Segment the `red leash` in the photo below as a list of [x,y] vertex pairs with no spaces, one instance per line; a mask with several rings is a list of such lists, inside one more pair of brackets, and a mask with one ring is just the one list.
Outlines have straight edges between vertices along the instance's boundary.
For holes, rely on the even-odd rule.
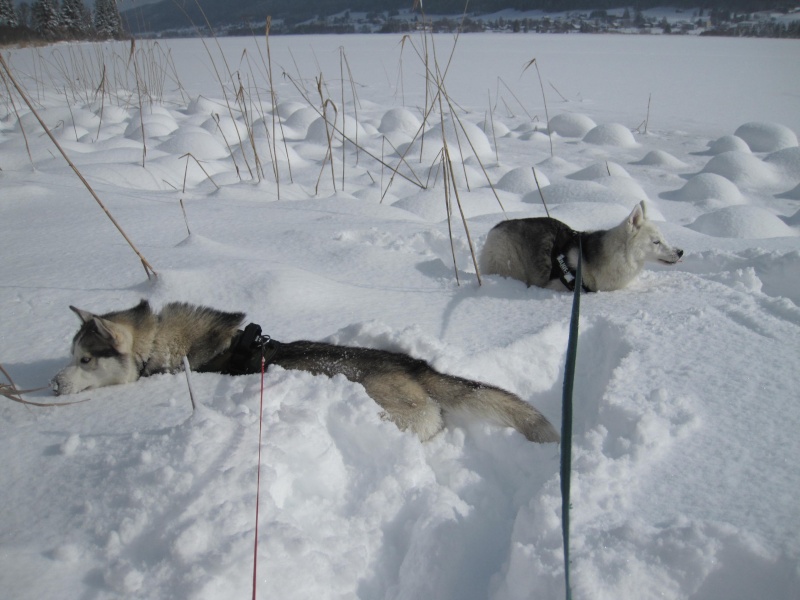
[[262,432],[263,420],[263,407],[264,389],[265,367],[266,363],[262,347],[261,370],[261,386],[260,397],[259,420],[259,436],[258,455],[257,478],[256,510],[255,515],[255,531],[253,569],[253,578],[252,599],[256,600],[257,578],[257,559],[258,537],[259,508],[260,500],[260,483],[261,461]]

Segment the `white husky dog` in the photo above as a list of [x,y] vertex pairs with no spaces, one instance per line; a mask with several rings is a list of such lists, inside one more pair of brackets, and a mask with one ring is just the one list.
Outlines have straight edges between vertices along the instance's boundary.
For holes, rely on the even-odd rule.
[[500,223],[490,230],[480,257],[480,268],[483,273],[496,274],[521,280],[529,286],[533,285],[562,291],[573,289],[581,242],[583,261],[582,276],[584,291],[609,291],[621,289],[639,275],[646,261],[658,261],[669,264],[677,263],[683,255],[683,250],[668,245],[657,227],[646,218],[644,201],[632,210],[628,217],[613,229],[588,232],[576,232],[560,221],[549,217],[508,220]]

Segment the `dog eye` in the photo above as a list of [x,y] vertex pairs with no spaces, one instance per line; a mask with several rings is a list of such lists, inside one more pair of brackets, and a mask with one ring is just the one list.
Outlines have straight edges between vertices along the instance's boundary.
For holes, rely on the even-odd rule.
[[90,357],[82,357],[80,360],[81,364],[88,364],[91,362],[92,358]]
[[659,240],[655,240],[652,242],[656,245],[660,245],[661,243],[661,241]]

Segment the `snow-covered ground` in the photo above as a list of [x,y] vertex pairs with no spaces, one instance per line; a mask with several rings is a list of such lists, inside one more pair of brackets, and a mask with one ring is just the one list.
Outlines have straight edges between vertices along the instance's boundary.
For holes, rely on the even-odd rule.
[[[683,262],[672,268],[652,265],[627,290],[583,296],[576,393],[572,513],[572,596],[577,599],[795,599],[800,598],[800,341],[800,147],[800,42],[771,40],[470,35],[459,39],[444,84],[461,126],[447,137],[461,200],[475,247],[501,218],[544,214],[530,169],[534,164],[553,215],[582,230],[614,225],[642,198],[670,242],[686,250]],[[128,45],[60,46],[3,52],[61,145],[159,275],[149,282],[140,262],[18,99],[0,91],[0,362],[21,389],[42,386],[65,363],[77,322],[68,304],[98,312],[127,307],[144,297],[156,306],[177,299],[245,312],[278,340],[308,338],[407,351],[444,371],[507,387],[540,408],[557,427],[571,297],[487,275],[478,286],[458,210],[449,224],[437,156],[442,148],[438,111],[423,145],[412,141],[427,99],[419,40],[388,36],[275,38],[269,43],[284,143],[277,144],[280,190],[269,158],[273,116],[264,72],[265,40],[221,39],[231,78],[214,41],[165,41],[137,48],[140,87],[157,99],[140,107]],[[257,580],[259,598],[552,599],[564,596],[557,447],[531,444],[514,431],[463,419],[424,445],[379,418],[377,407],[355,383],[273,368],[266,374]],[[0,592],[5,599],[226,599],[251,594],[260,378],[193,374],[191,383],[201,405],[193,415],[183,373],[80,394],[81,405],[35,408],[0,397]],[[362,151],[334,140],[333,170],[323,162],[328,146],[318,87]],[[253,147],[237,142],[245,121],[237,107],[246,106],[265,175],[256,182]],[[430,45],[444,71],[454,40],[443,35]],[[550,139],[533,57],[541,71],[553,135]],[[396,178],[375,157],[394,167],[407,144],[414,146]],[[35,402],[63,401],[42,390],[24,396]],[[215,68],[225,82],[234,117],[228,112]],[[105,101],[94,95],[106,65]],[[457,262],[457,284],[448,231],[451,226]],[[232,90],[241,88],[244,105],[236,105]]]

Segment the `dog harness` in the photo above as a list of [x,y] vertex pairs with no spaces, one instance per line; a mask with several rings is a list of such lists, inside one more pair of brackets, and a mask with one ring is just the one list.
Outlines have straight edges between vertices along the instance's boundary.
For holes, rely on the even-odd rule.
[[237,375],[251,374],[260,372],[262,358],[266,367],[271,363],[278,351],[279,343],[268,335],[262,335],[261,327],[251,322],[233,338],[230,348],[230,357],[222,372],[226,374]]
[[233,337],[229,346],[224,350],[194,370],[201,372],[209,372],[236,375],[255,374],[261,372],[261,363],[263,358],[265,367],[273,362],[281,346],[279,342],[266,335],[262,335],[260,325],[251,323],[243,330],[239,330]]
[[[570,291],[574,291],[576,278],[576,270],[569,266],[568,257],[569,251],[579,249],[578,238],[581,234],[562,224],[556,234],[551,253],[551,279],[558,279]],[[587,293],[592,291],[582,282],[582,290]]]

